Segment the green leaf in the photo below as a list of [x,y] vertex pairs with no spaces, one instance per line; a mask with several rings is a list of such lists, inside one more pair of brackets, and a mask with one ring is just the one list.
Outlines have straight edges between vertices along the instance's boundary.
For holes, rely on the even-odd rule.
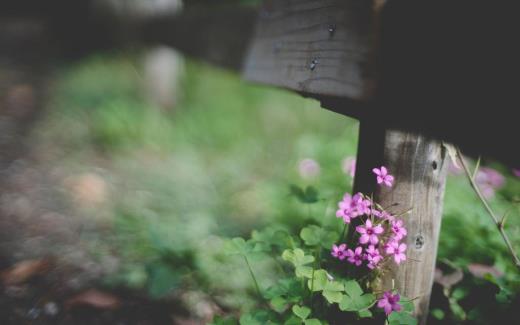
[[327,300],[330,303],[338,303],[342,301],[343,296],[342,292],[344,291],[344,286],[342,283],[335,281],[328,281],[325,285],[322,294]]
[[322,324],[318,319],[312,318],[314,319],[308,319],[304,321],[304,324],[307,325],[320,325]]
[[339,308],[343,311],[360,311],[367,308],[372,305],[375,301],[375,296],[369,293],[367,294],[363,294],[363,291],[359,285],[355,280],[350,280],[345,283],[345,289],[346,295],[343,295],[342,299],[339,304]]
[[290,237],[289,233],[285,230],[281,229],[277,229],[274,227],[269,227],[261,231],[255,230],[252,231],[252,240],[261,247],[265,250],[269,247],[269,251],[271,250],[271,246],[284,247],[291,247]]
[[344,286],[342,283],[335,281],[329,281],[326,270],[320,269],[314,272],[313,280],[308,280],[307,284],[310,290],[314,292],[319,291],[323,291],[322,294],[326,299],[330,303],[338,303],[342,300],[343,296]]
[[311,280],[308,280],[308,286],[309,290],[314,291],[312,292],[320,291],[324,290],[325,286],[328,282],[327,273],[325,270],[321,269],[314,271],[314,275]]
[[300,233],[300,237],[304,240],[305,244],[309,246],[316,246],[320,245],[324,248],[329,250],[333,243],[334,244],[338,237],[337,233],[332,231],[328,231],[321,227],[315,225],[311,225],[302,229]]
[[362,318],[369,318],[373,316],[373,315],[371,311],[367,309],[362,309],[364,310],[361,310],[357,312],[359,317]]
[[348,295],[352,297],[357,296],[361,296],[363,293],[363,291],[357,281],[353,280],[350,280],[345,282],[345,291],[347,294]]
[[310,308],[303,306],[294,305],[292,308],[293,313],[301,319],[304,320],[309,316],[311,312]]
[[417,325],[417,321],[410,313],[402,311],[404,312],[392,312],[388,317],[388,321],[389,325]]
[[207,325],[237,325],[238,323],[239,322],[235,319],[231,317],[226,317],[226,318],[219,316],[215,316],[212,322]]
[[[293,264],[293,266],[297,269],[300,267],[313,262],[314,261],[314,257],[310,255],[305,255],[304,251],[302,249],[296,248],[298,249],[288,250],[290,249],[285,250],[282,254],[282,259],[283,259]],[[298,272],[297,277],[301,277],[308,273],[308,271],[300,269]]]
[[432,316],[437,319],[440,320],[444,319],[445,315],[445,313],[442,309],[436,308],[431,311]]
[[180,274],[168,266],[164,264],[153,264],[148,267],[149,276],[149,285],[148,290],[151,296],[155,298],[159,298],[167,294],[172,290],[176,288],[179,284],[181,279]]
[[305,200],[305,194],[304,190],[296,185],[292,184],[288,186],[289,187],[291,195],[295,196],[299,201],[304,202]]
[[290,194],[295,197],[301,202],[306,204],[310,204],[315,203],[319,201],[318,192],[314,187],[310,186],[309,186],[304,190],[301,188],[293,184],[292,183],[289,187],[290,191]]
[[288,300],[292,302],[297,301],[301,301],[301,299],[305,293],[301,285],[301,281],[294,277],[290,277],[292,278],[281,279],[274,285],[269,287],[264,293],[264,297],[267,299],[272,299],[278,296],[284,296]]
[[328,291],[324,290],[322,293],[322,294],[326,299],[329,303],[339,303],[341,302],[343,298],[343,294],[341,292],[333,291]]
[[318,202],[319,198],[318,196],[318,192],[315,187],[309,186],[308,186],[305,191],[305,198],[304,202],[309,204],[313,203]]
[[295,272],[296,276],[301,278],[302,277],[308,278],[312,278],[312,271],[313,271],[312,267],[306,266],[299,266],[295,268]]
[[226,242],[224,246],[224,250],[227,254],[232,255],[241,255],[245,256],[252,251],[253,247],[246,242],[243,238],[237,237]]
[[403,311],[411,313],[413,313],[415,309],[414,304],[407,298],[403,296],[401,296],[401,299],[400,304],[402,305]]
[[279,313],[284,311],[287,304],[287,300],[284,298],[280,296],[277,296],[270,300],[270,303],[274,310]]
[[241,325],[263,325],[271,323],[269,320],[269,313],[266,311],[261,310],[256,312],[252,313],[245,314],[241,316],[239,321]]
[[302,324],[302,320],[298,317],[294,315],[291,315],[284,323],[284,325],[300,325]]

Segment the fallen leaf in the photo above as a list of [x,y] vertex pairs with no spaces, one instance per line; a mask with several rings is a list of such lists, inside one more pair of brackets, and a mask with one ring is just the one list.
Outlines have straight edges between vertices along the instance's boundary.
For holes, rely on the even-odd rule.
[[101,309],[117,309],[121,304],[119,299],[115,296],[111,294],[107,293],[94,289],[90,289],[73,297],[67,300],[66,305],[68,307],[83,306],[87,306],[96,308]]
[[46,272],[49,268],[51,264],[50,259],[40,259],[36,260],[27,260],[19,262],[14,265],[7,270],[1,273],[1,277],[4,285],[14,285],[21,284],[29,280],[35,276]]

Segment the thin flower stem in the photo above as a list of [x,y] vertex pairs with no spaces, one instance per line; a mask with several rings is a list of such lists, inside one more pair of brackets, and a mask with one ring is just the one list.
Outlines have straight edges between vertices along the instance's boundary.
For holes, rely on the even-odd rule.
[[243,256],[249,270],[251,276],[255,285],[256,290],[259,297],[259,298],[263,299],[263,297],[261,293],[259,285],[253,271],[248,259],[245,255]]
[[320,258],[320,247],[318,246],[316,251],[315,254],[315,261],[313,265],[312,275],[311,282],[311,304],[314,294],[314,278],[315,272],[317,268],[320,264],[319,260]]
[[476,193],[479,199],[482,203],[495,224],[505,243],[512,257],[514,263],[520,270],[520,260],[515,251],[508,236],[507,235],[504,229],[504,226],[493,211],[489,205],[487,201],[483,196],[474,178],[467,165],[459,148],[457,148],[457,154],[467,177],[472,187]]
[[344,230],[343,228],[342,234],[339,240],[340,243],[344,238],[345,240],[345,238],[349,224],[347,223],[345,223]]

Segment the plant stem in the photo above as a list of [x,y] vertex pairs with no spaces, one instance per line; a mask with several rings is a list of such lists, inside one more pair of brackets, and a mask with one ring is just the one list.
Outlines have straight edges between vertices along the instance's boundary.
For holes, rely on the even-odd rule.
[[465,161],[459,148],[457,148],[457,155],[461,163],[472,188],[473,188],[477,195],[479,199],[482,203],[495,224],[505,243],[512,257],[514,264],[520,269],[520,260],[515,251],[511,243],[509,238],[505,232],[504,228],[504,224],[500,221],[489,205],[487,201],[483,196],[479,188],[474,179],[473,175],[475,175],[477,171],[472,174],[469,169]]
[[340,244],[342,240],[345,239],[345,238],[349,224],[347,223],[345,223],[344,228],[342,232],[342,234],[339,240]]
[[312,305],[314,294],[314,279],[315,271],[321,264],[319,260],[320,258],[321,248],[319,245],[315,253],[315,261],[313,265],[312,275],[311,282],[311,290],[310,295],[311,303]]
[[263,299],[263,297],[261,293],[259,285],[253,271],[248,259],[245,255],[243,256],[249,270],[251,276],[254,282],[257,293],[260,298]]

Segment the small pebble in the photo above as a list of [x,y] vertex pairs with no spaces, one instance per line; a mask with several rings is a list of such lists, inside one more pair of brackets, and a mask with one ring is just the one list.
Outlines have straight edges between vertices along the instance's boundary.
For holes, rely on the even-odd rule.
[[41,310],[40,309],[35,307],[36,308],[32,308],[27,312],[27,316],[31,319],[36,319],[40,316],[41,312]]
[[47,302],[44,306],[44,311],[46,315],[53,316],[57,315],[59,311],[59,309],[58,305],[54,302]]

